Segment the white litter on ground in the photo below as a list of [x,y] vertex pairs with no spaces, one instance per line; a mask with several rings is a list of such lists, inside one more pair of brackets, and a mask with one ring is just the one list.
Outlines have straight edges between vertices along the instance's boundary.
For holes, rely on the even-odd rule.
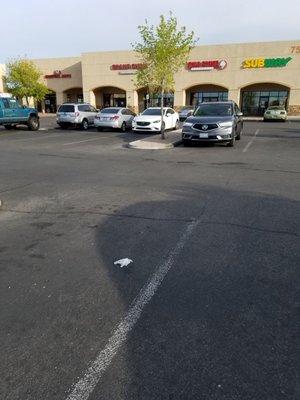
[[134,261],[128,258],[123,258],[125,259],[121,259],[114,262],[114,265],[118,265],[119,263],[120,268],[123,268],[124,266],[128,266],[129,264],[133,262]]

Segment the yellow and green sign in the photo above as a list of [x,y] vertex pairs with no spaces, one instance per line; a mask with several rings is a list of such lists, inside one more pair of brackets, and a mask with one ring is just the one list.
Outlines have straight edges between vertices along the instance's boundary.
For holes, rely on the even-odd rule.
[[288,57],[286,58],[266,58],[248,59],[244,60],[243,64],[243,68],[248,68],[246,69],[253,68],[268,68],[285,67],[292,58],[293,57]]

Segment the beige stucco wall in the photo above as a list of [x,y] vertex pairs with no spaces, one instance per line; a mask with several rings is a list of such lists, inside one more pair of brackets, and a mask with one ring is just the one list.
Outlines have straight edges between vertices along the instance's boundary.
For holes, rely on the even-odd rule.
[[[181,105],[183,101],[183,91],[187,88],[195,85],[211,83],[226,87],[229,91],[229,98],[235,101],[239,104],[240,100],[240,91],[244,86],[256,83],[276,83],[284,85],[291,89],[289,103],[291,105],[296,105],[300,106],[300,54],[292,53],[292,46],[300,45],[300,41],[293,41],[258,43],[234,44],[224,45],[200,46],[193,49],[190,56],[190,60],[204,60],[223,59],[227,61],[227,66],[224,70],[204,71],[191,71],[183,70],[176,75],[175,107]],[[245,59],[254,58],[268,58],[289,57],[293,57],[286,67],[278,68],[260,68],[246,69],[242,68],[242,64]]]
[[[174,107],[185,105],[188,98],[186,90],[192,86],[213,84],[221,86],[227,89],[229,93],[229,98],[240,104],[241,89],[247,85],[258,83],[275,83],[283,85],[290,89],[289,102],[290,110],[300,113],[300,53],[292,53],[292,46],[300,46],[300,40],[292,41],[257,43],[229,44],[204,46],[197,46],[191,53],[189,59],[193,61],[210,60],[227,60],[227,67],[223,70],[201,71],[189,71],[184,68],[175,75]],[[57,78],[45,80],[46,85],[57,93],[57,103],[59,104],[65,100],[64,93],[68,89],[76,87],[82,87],[84,100],[96,106],[99,101],[99,91],[104,87],[116,87],[126,92],[127,105],[137,110],[139,99],[136,89],[134,75],[124,75],[110,68],[112,64],[130,64],[140,62],[133,51],[113,51],[109,52],[103,52],[83,53],[81,57],[33,60],[42,71],[43,75],[52,74],[54,70],[60,70],[64,73],[71,73],[72,78],[64,79]],[[285,67],[277,68],[243,69],[242,64],[245,59],[254,58],[279,58],[289,56],[293,58]]]
[[[41,71],[43,75],[42,81],[46,84],[48,88],[56,92],[57,102],[58,105],[66,101],[66,91],[75,88],[82,88],[82,76],[81,57],[68,57],[64,58],[60,58],[38,59],[32,60]],[[44,75],[52,75],[54,71],[58,70],[65,74],[71,74],[71,78],[56,78],[46,79]]]

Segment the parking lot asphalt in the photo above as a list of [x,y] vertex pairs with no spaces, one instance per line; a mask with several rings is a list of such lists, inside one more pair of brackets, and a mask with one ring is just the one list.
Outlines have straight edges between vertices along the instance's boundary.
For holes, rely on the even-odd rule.
[[[48,120],[42,120],[42,130],[38,132],[0,130],[0,199],[4,202],[0,214],[0,286],[2,356],[1,361],[1,398],[8,400],[115,400],[140,399],[267,400],[298,400],[296,340],[296,296],[299,277],[299,230],[300,122],[275,123],[245,122],[243,138],[232,149],[222,145],[181,147],[165,150],[133,150],[125,147],[128,142],[142,136],[131,133],[70,130],[60,131]],[[127,257],[134,261],[125,268],[114,265],[115,261]]]

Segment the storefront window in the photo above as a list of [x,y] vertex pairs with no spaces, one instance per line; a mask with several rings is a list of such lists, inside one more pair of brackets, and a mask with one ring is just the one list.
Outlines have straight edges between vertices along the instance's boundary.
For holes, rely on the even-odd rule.
[[225,101],[228,100],[228,93],[227,91],[223,91],[221,92],[192,92],[191,94],[190,101],[190,105],[195,107],[199,104],[203,102],[221,101]]
[[[150,94],[150,98],[148,101],[148,107],[160,107],[161,105],[161,95],[159,94]],[[168,107],[173,108],[174,102],[174,94],[170,93],[166,93],[165,95],[164,93],[164,99],[163,103],[164,107]],[[145,98],[145,108],[147,108],[147,102]]]
[[276,106],[280,105],[286,108],[287,104],[288,95],[288,91],[244,91],[242,94],[242,112],[246,115],[263,115],[266,109],[270,106]]

